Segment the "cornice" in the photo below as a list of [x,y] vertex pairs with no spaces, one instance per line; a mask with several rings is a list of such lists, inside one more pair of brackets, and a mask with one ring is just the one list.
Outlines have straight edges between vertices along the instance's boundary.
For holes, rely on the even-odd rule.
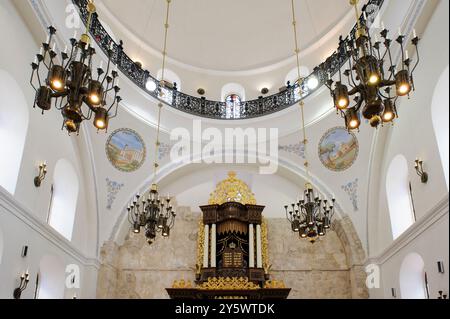
[[387,248],[380,254],[376,256],[371,257],[366,261],[366,265],[373,264],[382,265],[394,256],[399,253],[402,249],[406,247],[422,234],[444,218],[449,215],[449,197],[448,195],[438,203],[430,210],[426,216],[416,222],[397,239]]
[[38,219],[35,215],[16,200],[7,191],[0,187],[0,206],[4,212],[14,216],[24,224],[33,230],[46,240],[74,259],[82,265],[86,267],[93,267],[98,270],[100,267],[100,263],[98,259],[87,256],[66,239],[58,233],[47,224]]

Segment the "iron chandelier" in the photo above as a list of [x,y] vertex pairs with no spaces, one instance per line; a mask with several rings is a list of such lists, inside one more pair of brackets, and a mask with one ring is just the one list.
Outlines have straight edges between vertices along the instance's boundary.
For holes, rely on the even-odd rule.
[[133,228],[133,233],[138,234],[144,229],[144,233],[148,243],[151,244],[155,241],[158,231],[164,237],[170,237],[170,231],[173,227],[175,222],[176,213],[170,203],[171,200],[169,195],[166,199],[161,199],[158,193],[157,185],[153,184],[151,189],[147,197],[142,197],[138,194],[131,205],[127,208],[129,221]]
[[[118,106],[122,99],[118,94],[120,90],[117,70],[111,70],[112,44],[107,51],[108,61],[105,72],[102,62],[95,72],[93,66],[93,57],[96,52],[91,43],[89,32],[92,18],[96,11],[95,5],[89,1],[87,8],[89,15],[86,31],[78,41],[75,34],[70,40],[70,54],[67,47],[60,53],[59,60],[56,50],[56,43],[51,43],[57,31],[53,26],[48,27],[49,34],[39,53],[32,64],[32,74],[30,82],[36,92],[34,107],[39,107],[43,112],[51,109],[52,105],[63,114],[63,127],[70,133],[79,133],[81,122],[94,118],[94,126],[99,130],[107,130],[110,119],[117,116]],[[47,74],[45,78],[41,78],[40,72],[42,67]],[[108,96],[111,92],[113,96],[111,100]],[[37,87],[33,82],[37,79]]]
[[[144,227],[146,240],[150,245],[155,241],[158,231],[166,238],[170,236],[170,230],[174,227],[175,223],[176,213],[172,208],[170,195],[165,200],[161,199],[158,190],[158,186],[155,181],[148,192],[148,197],[141,198],[139,194],[135,196],[131,204],[128,208],[128,217],[134,233],[139,234]],[[164,98],[165,94],[165,89],[168,83],[165,79],[165,70],[167,55],[167,43],[169,27],[169,17],[171,0],[166,0],[166,14],[164,28],[164,41],[162,55],[162,73],[159,85],[158,92],[160,98]],[[160,146],[161,118],[163,105],[160,101],[158,104],[158,118],[156,139],[155,146],[155,160],[153,170],[153,178],[156,180],[159,168],[158,157]],[[139,203],[142,198],[142,205]]]
[[291,209],[287,204],[285,207],[287,220],[291,223],[292,231],[298,233],[302,239],[308,239],[313,243],[318,239],[316,238],[325,236],[327,231],[331,228],[332,221],[335,213],[335,204],[336,200],[333,198],[330,203],[327,199],[322,199],[319,195],[315,195],[311,184],[307,183],[303,199],[299,200],[298,203],[291,204]]
[[[359,129],[361,122],[361,116],[368,120],[371,126],[375,128],[385,123],[392,123],[398,116],[396,102],[399,97],[409,96],[410,92],[415,90],[413,74],[420,61],[418,48],[419,38],[414,30],[412,42],[417,55],[417,60],[414,66],[405,47],[406,36],[401,34],[400,30],[396,42],[400,45],[401,65],[399,69],[393,62],[391,47],[393,42],[388,36],[389,31],[382,24],[381,41],[375,33],[371,36],[365,11],[361,18],[358,9],[358,0],[350,0],[350,4],[355,8],[357,20],[357,27],[356,32],[346,39],[340,39],[339,50],[342,55],[348,57],[348,68],[343,72],[339,68],[339,80],[334,82],[329,74],[329,79],[326,84],[330,91],[337,111],[345,119],[345,123],[348,130],[354,130]],[[355,96],[355,105],[351,106],[350,96]],[[343,74],[346,80],[344,85]],[[382,54],[382,46],[384,46],[384,51]]]
[[[305,161],[304,165],[307,178],[304,194],[302,199],[295,203],[285,206],[286,217],[290,223],[292,231],[299,234],[300,238],[307,239],[312,243],[316,242],[318,238],[326,235],[327,230],[331,228],[332,222],[335,212],[335,197],[329,203],[327,199],[322,199],[320,195],[316,196],[312,186],[309,168],[308,155],[307,151],[308,141],[306,129],[304,109],[305,105],[303,100],[299,102],[301,115]],[[298,81],[301,95],[304,85],[304,78],[301,77],[300,64],[300,54],[294,0],[291,0],[291,5],[292,13],[295,49],[296,59],[297,63]]]

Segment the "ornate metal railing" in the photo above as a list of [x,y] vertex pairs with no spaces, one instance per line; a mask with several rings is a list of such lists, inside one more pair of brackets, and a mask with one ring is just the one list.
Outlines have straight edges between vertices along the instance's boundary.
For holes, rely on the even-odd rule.
[[[348,60],[348,56],[344,50],[338,49],[325,62],[314,68],[313,73],[304,79],[301,91],[298,82],[292,85],[288,84],[285,90],[272,95],[240,103],[240,112],[227,112],[227,104],[224,102],[207,100],[203,97],[196,97],[178,91],[176,87],[172,88],[161,87],[159,81],[138,65],[124,52],[122,43],[116,43],[106,31],[95,13],[92,23],[90,33],[100,47],[105,53],[112,44],[113,52],[112,62],[117,65],[118,69],[148,94],[154,98],[178,110],[198,116],[220,120],[235,119],[248,119],[267,115],[287,108],[306,98],[322,87],[330,77],[336,74]],[[384,0],[369,0],[363,9],[368,19],[369,26],[372,25],[383,4]],[[86,23],[88,15],[86,8],[87,0],[71,0],[79,9],[81,19]],[[312,90],[306,85],[311,77],[317,77],[319,84],[316,89]],[[147,91],[146,86],[148,81],[153,81],[156,87],[155,91]],[[347,38],[354,38],[356,30],[356,23],[350,34]]]

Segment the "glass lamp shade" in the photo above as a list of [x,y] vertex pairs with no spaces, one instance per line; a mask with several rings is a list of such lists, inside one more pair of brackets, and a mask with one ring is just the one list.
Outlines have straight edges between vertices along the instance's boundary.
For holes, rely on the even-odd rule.
[[376,86],[380,83],[381,79],[381,75],[378,63],[378,61],[375,57],[371,56],[364,56],[359,60],[357,64],[357,68],[358,74],[361,80],[366,84],[370,86]]
[[92,80],[94,81],[90,81],[88,89],[88,99],[91,105],[95,106],[99,106],[102,102],[103,92],[104,91],[102,86],[100,82],[96,81]]
[[58,65],[53,65],[51,69],[50,70],[48,78],[48,83],[50,87],[53,91],[60,92],[64,91],[65,90],[66,82],[66,73],[63,67]]
[[78,132],[79,127],[79,123],[74,122],[72,119],[65,119],[64,123],[64,127],[66,128],[69,133],[74,133]]
[[411,86],[409,73],[407,70],[403,70],[398,72],[395,78],[396,80],[396,85],[397,95],[400,96],[404,96],[408,95],[411,91],[412,87]]
[[318,231],[318,235],[321,237],[325,236],[326,235],[326,231],[324,225],[325,224],[319,224],[317,227]]
[[83,118],[81,109],[79,105],[75,104],[71,105],[71,103],[64,108],[62,112],[65,118],[72,120],[75,124],[78,124],[82,122]]
[[340,83],[338,83],[333,93],[335,106],[337,109],[342,110],[347,109],[350,103],[350,100],[347,86],[344,85]]
[[327,216],[325,216],[323,220],[323,223],[324,229],[330,229],[331,226],[329,217]]
[[301,238],[305,239],[306,237],[307,239],[307,227],[305,225],[301,225],[300,228],[299,234]]
[[170,236],[170,228],[167,224],[165,227],[164,225],[162,232],[162,236],[167,238],[168,237]]
[[157,227],[160,229],[164,229],[164,228],[166,224],[166,218],[162,215],[160,215],[158,219]]
[[135,222],[133,226],[133,232],[136,234],[140,233],[140,224],[137,222]]
[[392,100],[388,99],[387,98],[384,102],[384,110],[382,118],[383,122],[386,123],[392,122],[395,118],[396,117],[395,108],[393,103]]
[[36,94],[36,103],[39,108],[45,111],[50,110],[51,108],[51,93],[52,95],[51,89],[45,86],[41,86],[38,90]]
[[298,220],[294,220],[292,223],[292,230],[295,232],[299,232],[300,230],[300,221]]
[[359,128],[361,124],[361,121],[358,113],[355,108],[350,108],[346,111],[345,115],[346,125],[348,130],[355,130]]
[[108,112],[106,109],[102,108],[97,108],[95,111],[94,126],[99,130],[104,130],[108,128],[108,124],[109,120]]

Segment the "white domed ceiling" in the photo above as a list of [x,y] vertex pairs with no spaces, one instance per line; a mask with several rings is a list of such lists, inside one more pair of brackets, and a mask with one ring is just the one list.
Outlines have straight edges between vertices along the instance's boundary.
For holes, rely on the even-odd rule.
[[[289,0],[180,0],[172,1],[169,57],[176,61],[187,65],[206,70],[237,71],[249,70],[269,66],[293,57],[293,40],[291,20],[291,5]],[[126,1],[110,0],[103,0],[98,3],[100,16],[108,16],[113,31],[122,35],[131,34],[142,42],[138,46],[150,48],[159,53],[163,42],[163,30],[166,0],[130,0]],[[347,0],[296,0],[296,13],[299,26],[301,46],[302,50],[308,49],[333,30],[352,11]]]

